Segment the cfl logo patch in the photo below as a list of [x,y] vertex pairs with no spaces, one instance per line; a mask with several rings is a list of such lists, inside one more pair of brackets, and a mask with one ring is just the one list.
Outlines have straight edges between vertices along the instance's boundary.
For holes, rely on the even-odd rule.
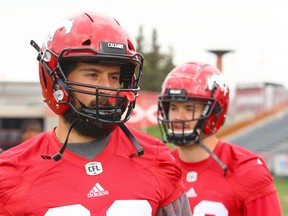
[[103,172],[102,164],[99,162],[90,162],[86,164],[85,167],[87,175],[92,175],[90,176],[97,175]]

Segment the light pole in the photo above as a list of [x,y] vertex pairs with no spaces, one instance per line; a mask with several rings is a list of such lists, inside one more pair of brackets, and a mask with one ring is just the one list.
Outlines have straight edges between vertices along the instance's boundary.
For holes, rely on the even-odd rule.
[[223,55],[224,55],[230,52],[233,52],[233,50],[208,50],[208,52],[210,52],[216,55],[217,57],[217,68],[222,72],[223,72],[222,65],[222,59]]

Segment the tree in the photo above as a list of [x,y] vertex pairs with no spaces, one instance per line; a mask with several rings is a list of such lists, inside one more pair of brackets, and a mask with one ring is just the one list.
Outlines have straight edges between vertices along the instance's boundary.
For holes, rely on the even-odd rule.
[[136,42],[137,50],[139,53],[143,53],[145,51],[143,50],[144,44],[143,30],[143,26],[140,26],[139,29],[139,34],[136,39]]
[[[145,46],[145,39],[143,35],[143,26],[140,26],[139,30],[139,34],[136,39],[136,45],[137,51],[141,53],[144,57],[143,75],[141,79],[141,90],[152,91],[161,91],[161,85],[165,78],[168,73],[174,68],[173,59],[173,48],[169,47],[168,53],[161,53],[161,47],[158,43],[158,37],[156,29],[153,29],[152,34],[152,41],[150,47]],[[144,49],[146,47],[147,50]]]

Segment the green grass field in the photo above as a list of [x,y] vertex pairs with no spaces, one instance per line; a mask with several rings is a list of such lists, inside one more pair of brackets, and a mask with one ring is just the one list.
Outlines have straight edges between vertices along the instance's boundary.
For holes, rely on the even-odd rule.
[[[288,216],[288,178],[275,178],[275,185],[277,189],[278,193],[278,196],[281,204],[282,210],[282,216]],[[156,127],[150,127],[144,130],[142,131],[144,131],[161,140],[162,140],[161,134],[159,129],[158,126],[154,126]],[[168,147],[173,148],[172,144]]]
[[278,196],[281,204],[283,216],[288,216],[288,178],[275,178],[275,185],[277,189],[278,193]]

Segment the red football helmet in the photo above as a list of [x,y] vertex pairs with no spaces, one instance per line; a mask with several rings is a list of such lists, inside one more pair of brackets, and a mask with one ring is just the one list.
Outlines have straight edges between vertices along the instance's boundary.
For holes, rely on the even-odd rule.
[[[224,123],[227,113],[229,102],[229,87],[225,81],[222,73],[216,68],[208,64],[196,62],[188,62],[178,66],[171,71],[166,78],[163,84],[161,94],[159,97],[157,118],[163,137],[166,142],[170,142],[176,145],[184,145],[199,141],[201,132],[207,135],[216,133],[218,130]],[[204,109],[200,118],[193,117],[189,120],[177,121],[169,121],[168,114],[170,102],[190,102],[194,104],[198,103],[203,104]],[[189,122],[198,121],[193,131],[186,132],[183,128],[182,132],[174,131],[174,124]],[[191,116],[195,116],[193,112]]]
[[[134,108],[139,89],[139,81],[142,74],[143,58],[141,54],[137,53],[131,39],[128,34],[118,21],[111,17],[98,13],[81,13],[67,19],[60,23],[48,35],[41,48],[32,40],[31,44],[39,53],[38,57],[39,63],[39,74],[43,98],[52,111],[59,115],[63,114],[70,107],[81,116],[100,125],[111,125],[126,122],[130,117]],[[76,61],[95,62],[99,64],[114,65],[121,65],[120,84],[121,88],[104,88],[115,92],[114,96],[101,94],[101,86],[88,85],[81,83],[69,82],[63,66],[70,62]],[[74,86],[83,86],[91,90],[82,92],[91,95],[95,95],[97,101],[99,96],[104,97],[109,97],[109,100],[117,101],[113,107],[102,108],[96,107],[92,108],[88,107],[84,107],[81,109],[76,109],[73,102],[74,98],[73,92],[77,91]]]

